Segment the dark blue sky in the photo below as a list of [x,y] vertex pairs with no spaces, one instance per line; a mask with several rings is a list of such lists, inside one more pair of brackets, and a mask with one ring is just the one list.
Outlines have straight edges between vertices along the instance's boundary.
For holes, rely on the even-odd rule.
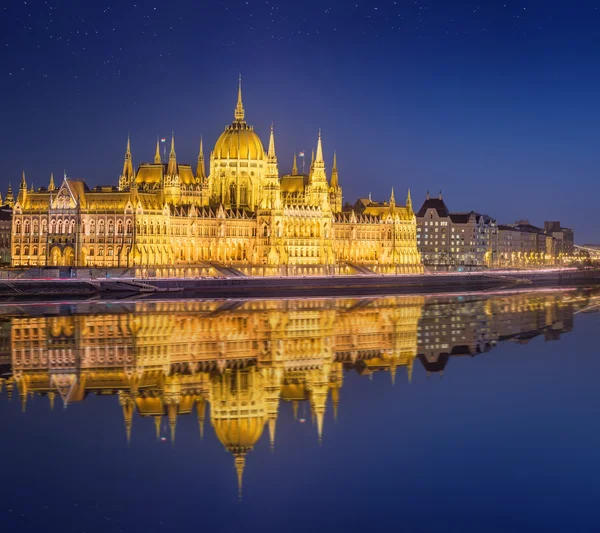
[[594,209],[598,193],[600,92],[600,11],[598,2],[502,1],[302,1],[153,1],[101,2],[23,0],[4,2],[0,10],[0,161],[0,191],[10,182],[17,186],[22,168],[35,186],[46,185],[50,172],[84,178],[91,185],[117,183],[128,131],[131,135],[134,163],[152,159],[156,135],[166,136],[175,129],[178,160],[194,163],[201,133],[208,151],[233,115],[238,72],[243,73],[246,116],[266,143],[270,122],[274,122],[281,171],[289,171],[293,151],[309,150],[315,145],[318,128],[322,128],[328,168],[335,148],[346,201],[372,192],[374,198],[387,199],[393,184],[399,198],[409,186],[418,205],[426,192],[442,189],[450,210],[486,212],[505,223],[522,217],[541,225],[545,219],[558,219],[575,229],[577,242],[600,241]]

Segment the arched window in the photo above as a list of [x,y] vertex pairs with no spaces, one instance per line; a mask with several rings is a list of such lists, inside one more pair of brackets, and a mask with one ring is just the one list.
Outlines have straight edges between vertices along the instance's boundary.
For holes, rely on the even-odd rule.
[[25,234],[29,234],[30,232],[30,221],[26,219],[24,222],[24,232]]
[[114,222],[113,220],[109,220],[108,223],[108,234],[110,235],[114,235]]
[[32,249],[32,255],[37,256],[38,254],[38,248],[37,246],[33,246]]
[[71,220],[71,221],[69,225],[69,233],[74,233],[75,231],[75,220]]
[[123,224],[122,220],[118,220],[117,225],[117,233],[118,235],[122,235],[123,233]]
[[131,220],[127,220],[126,227],[127,235],[131,235],[132,233],[132,231],[133,225]]
[[21,232],[21,220],[16,220],[15,225],[15,232],[16,234],[20,234]]
[[267,237],[268,235],[268,230],[267,225],[264,225],[263,228],[263,237]]
[[98,221],[98,234],[103,235],[105,232],[105,221],[101,219],[101,220]]
[[41,223],[41,233],[46,235],[48,227],[48,223],[46,219],[43,219]]
[[94,257],[95,254],[93,246],[91,249],[90,247],[89,253],[89,257]]
[[90,235],[95,235],[96,233],[96,224],[95,220],[91,219],[89,224],[90,228],[90,232],[89,230]]
[[16,246],[15,249],[15,255],[18,256],[21,254],[21,250],[19,246]]
[[230,202],[231,205],[236,205],[236,188],[234,183],[233,182],[230,186],[229,190]]
[[65,234],[67,233],[67,220],[63,220],[62,223],[62,233]]
[[108,256],[111,257],[113,256],[113,248],[111,247],[109,247],[107,253]]
[[39,222],[38,220],[34,220],[33,223],[33,233],[34,235],[38,235],[39,231]]

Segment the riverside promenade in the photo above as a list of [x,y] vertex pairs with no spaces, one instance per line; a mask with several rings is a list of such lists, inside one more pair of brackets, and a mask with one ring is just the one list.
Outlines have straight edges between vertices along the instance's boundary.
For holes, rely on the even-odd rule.
[[515,271],[492,271],[469,273],[429,273],[418,275],[368,275],[313,277],[227,277],[194,279],[176,278],[136,279],[130,278],[86,279],[24,279],[0,280],[0,300],[51,300],[73,298],[142,296],[146,294],[168,293],[169,297],[182,298],[259,298],[317,296],[350,296],[396,294],[420,294],[466,292],[483,292],[495,290],[520,290],[537,287],[600,286],[600,270],[562,269]]

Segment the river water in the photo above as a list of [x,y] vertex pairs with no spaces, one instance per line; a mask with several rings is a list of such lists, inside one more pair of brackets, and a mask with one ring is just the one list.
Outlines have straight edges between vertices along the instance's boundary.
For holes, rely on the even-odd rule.
[[122,301],[0,306],[0,400],[2,479],[0,491],[0,521],[4,531],[118,532],[151,531],[269,532],[342,531],[598,531],[600,430],[599,291],[581,289],[453,296],[399,296],[347,299]]

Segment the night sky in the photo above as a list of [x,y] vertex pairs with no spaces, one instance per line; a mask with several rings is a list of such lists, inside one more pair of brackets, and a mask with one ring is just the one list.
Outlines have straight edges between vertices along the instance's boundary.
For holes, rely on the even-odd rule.
[[234,113],[238,73],[242,73],[246,117],[267,144],[269,125],[274,121],[280,172],[290,172],[293,151],[311,151],[321,127],[328,171],[336,149],[345,200],[353,202],[360,195],[387,201],[393,185],[398,200],[410,186],[416,206],[420,206],[427,188],[436,193],[442,188],[448,207],[454,211],[478,210],[507,223],[524,217],[541,226],[545,219],[560,219],[564,225],[575,228],[576,242],[598,242],[599,221],[594,212],[598,194],[600,95],[600,3],[575,1],[337,1],[159,1],[129,0],[125,2],[6,0],[0,9],[0,162],[0,189],[3,195],[10,180],[17,187],[22,169],[36,188],[47,184],[50,173],[86,179],[88,185],[117,184],[128,132],[131,137],[134,164],[152,159],[156,136],[168,137],[174,129],[178,161],[195,164],[201,134],[208,152]]

